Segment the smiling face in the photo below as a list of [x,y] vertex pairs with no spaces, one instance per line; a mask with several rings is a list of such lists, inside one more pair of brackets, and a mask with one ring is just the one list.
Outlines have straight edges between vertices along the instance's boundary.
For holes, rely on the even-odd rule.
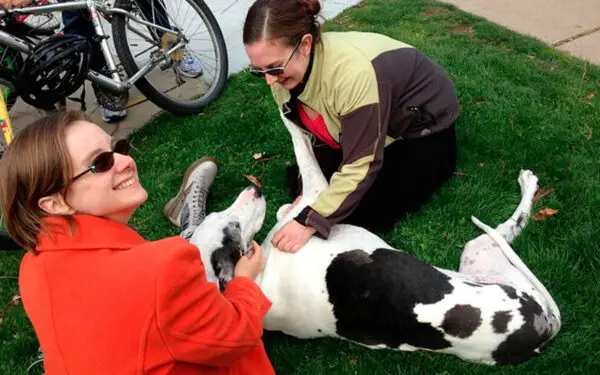
[[[148,195],[145,189],[140,185],[136,165],[131,156],[113,153],[114,165],[108,171],[95,173],[86,173],[74,181],[68,190],[64,200],[74,213],[87,214],[104,217],[126,224],[137,208],[146,201]],[[98,155],[103,152],[111,151],[114,144],[113,140],[105,131],[95,124],[85,121],[77,121],[70,125],[66,132],[66,143],[73,171],[77,175],[88,169]]]
[[266,74],[265,79],[268,85],[278,83],[288,90],[292,89],[301,83],[308,67],[313,38],[310,34],[306,34],[298,45],[289,45],[281,39],[277,40],[262,40],[244,46],[253,68],[257,70],[264,70],[281,67],[285,67],[282,74],[276,75]]
[[218,283],[222,290],[233,277],[235,265],[239,259],[251,249],[253,237],[261,229],[266,213],[266,202],[259,188],[255,186],[249,186],[241,192],[233,204],[225,210],[220,212],[213,212],[207,216],[194,233],[190,241],[200,248],[202,261],[206,266],[206,274],[209,281]]

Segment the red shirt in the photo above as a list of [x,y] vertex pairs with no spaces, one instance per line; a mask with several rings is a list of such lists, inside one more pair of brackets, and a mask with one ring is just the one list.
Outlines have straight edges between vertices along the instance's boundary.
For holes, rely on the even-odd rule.
[[311,120],[300,101],[297,101],[298,110],[302,123],[316,136],[322,141],[330,147],[334,149],[340,149],[341,147],[332,137],[329,132],[324,121],[323,117],[319,114],[317,118],[313,120]]

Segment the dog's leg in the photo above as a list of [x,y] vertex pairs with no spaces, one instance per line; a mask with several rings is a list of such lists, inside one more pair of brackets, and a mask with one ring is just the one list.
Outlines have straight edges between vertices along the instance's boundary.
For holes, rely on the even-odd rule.
[[278,222],[267,235],[262,244],[269,244],[275,233],[287,222],[299,214],[302,209],[315,202],[319,194],[328,187],[328,183],[321,170],[312,149],[311,136],[289,120],[280,112],[281,119],[291,135],[296,159],[302,179],[302,199],[289,211],[289,204],[279,208],[277,215]]
[[[511,264],[492,239],[486,235],[481,235],[467,243],[462,254],[459,272],[484,278],[489,282],[502,282],[505,275],[513,268]],[[515,211],[509,219],[495,228],[496,232],[503,237],[510,244],[526,225],[531,211],[533,197],[537,189],[537,178],[530,170],[522,170],[519,175],[518,181],[521,189],[522,198]]]
[[510,218],[506,221],[495,228],[496,232],[503,236],[509,244],[521,233],[522,229],[526,226],[530,216],[533,202],[533,198],[538,188],[538,179],[530,170],[521,170],[518,180],[521,189],[522,197],[518,206]]
[[278,210],[276,214],[276,217],[278,221],[282,219],[287,213],[290,208],[291,204],[283,204]]
[[311,141],[311,136],[302,130],[296,125],[289,120],[280,112],[281,117],[292,138],[293,146],[296,159],[302,179],[302,197],[314,200],[320,193],[328,187],[328,183],[323,174],[320,168],[313,151]]

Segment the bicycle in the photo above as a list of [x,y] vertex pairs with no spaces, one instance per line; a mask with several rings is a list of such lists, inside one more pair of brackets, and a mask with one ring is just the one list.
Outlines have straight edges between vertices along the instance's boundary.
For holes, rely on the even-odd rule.
[[[87,71],[87,81],[117,94],[127,92],[134,84],[146,98],[164,110],[175,115],[185,115],[199,113],[209,104],[221,95],[226,83],[228,72],[228,58],[223,34],[214,16],[206,4],[201,0],[173,0],[166,2],[159,0],[118,0],[112,5],[106,0],[80,0],[71,2],[33,6],[16,9],[0,10],[0,19],[18,15],[47,13],[71,10],[82,10],[88,12],[95,31],[95,35],[107,64],[108,72]],[[209,35],[208,41],[213,45],[214,58],[207,56],[205,48],[201,54],[194,54],[202,63],[202,76],[192,78],[202,78],[198,85],[190,84],[184,78],[175,68],[175,64],[179,63],[189,51],[194,35],[204,24]],[[9,51],[15,51],[28,57],[37,43],[47,36],[46,34],[16,32],[5,26],[0,28],[0,45],[6,46]],[[167,11],[165,4],[179,6],[174,9],[179,12],[185,3],[192,9],[184,14],[186,21],[193,12],[200,18],[202,25],[196,18],[194,25],[195,29],[192,35],[184,34],[183,27],[173,20],[171,10]],[[163,91],[149,80],[151,73],[159,70],[163,72],[173,70],[176,86],[168,85]],[[111,25],[114,47],[120,63],[119,68],[112,55],[108,42],[109,37],[102,26],[101,18]],[[128,30],[150,45],[139,53],[132,51],[128,43],[134,41],[128,34]],[[14,75],[0,67],[0,80],[14,85]],[[186,89],[188,98],[182,99],[173,98],[168,94],[178,88]],[[211,61],[216,62],[213,71],[207,71],[205,64]],[[140,55],[148,51],[150,56],[147,62],[140,59]],[[64,25],[54,33],[63,33],[70,25]],[[214,75],[212,83],[205,78],[210,72]],[[161,6],[165,11],[165,16],[157,11]],[[206,44],[206,39],[199,40],[201,46]],[[154,1],[160,1],[159,5],[154,5]],[[201,84],[203,92],[198,94]],[[151,8],[151,18],[147,14]],[[159,23],[170,25],[167,28]],[[133,47],[140,47],[136,42]]]

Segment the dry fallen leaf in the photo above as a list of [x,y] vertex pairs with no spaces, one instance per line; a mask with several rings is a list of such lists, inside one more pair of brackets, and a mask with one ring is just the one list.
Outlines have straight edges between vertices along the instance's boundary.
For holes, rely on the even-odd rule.
[[554,193],[554,187],[547,191],[546,192],[544,187],[543,187],[537,191],[532,200],[532,203],[534,203],[538,201],[538,200],[551,194]]
[[463,172],[454,172],[453,174],[456,176],[467,176],[467,174]]
[[588,131],[588,136],[587,134],[586,140],[589,141],[592,137],[592,128],[590,127],[588,122],[586,120],[585,124],[584,124]]
[[485,165],[486,164],[482,162],[478,164],[480,167],[484,167]]
[[259,152],[261,153],[255,153],[253,154],[253,158],[256,160],[262,160],[260,159],[264,158],[265,154],[264,152]]
[[595,97],[595,93],[593,92],[589,92],[584,101],[588,102]]
[[16,305],[18,305],[21,299],[21,296],[20,295],[16,295],[12,297],[12,303]]
[[476,97],[466,104],[483,103],[489,103],[489,101],[485,98]]
[[357,359],[353,359],[351,360],[350,361],[351,365],[355,365],[359,362],[358,361]]
[[262,186],[260,182],[259,182],[257,178],[252,175],[245,175],[246,178],[259,187],[262,188]]
[[538,211],[538,212],[533,219],[537,221],[544,220],[558,213],[558,210],[553,209],[549,208],[544,208]]
[[0,323],[1,325],[3,321],[3,317],[0,317]]

